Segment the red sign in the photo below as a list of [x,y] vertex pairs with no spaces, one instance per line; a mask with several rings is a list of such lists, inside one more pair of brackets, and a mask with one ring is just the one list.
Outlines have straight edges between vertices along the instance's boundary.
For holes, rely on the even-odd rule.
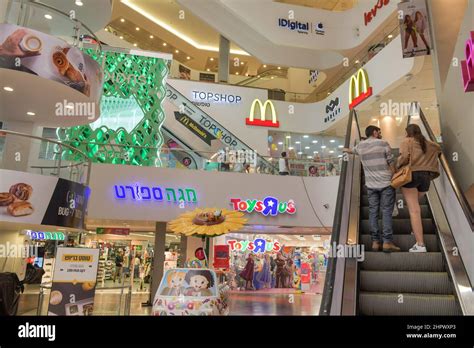
[[129,235],[130,231],[130,229],[128,228],[97,228],[96,230],[97,234],[105,234],[124,235]]
[[205,253],[203,249],[203,248],[200,247],[195,250],[195,256],[198,260],[202,260],[201,261],[206,259]]
[[369,12],[365,12],[364,15],[364,20],[365,26],[367,26],[377,14],[377,10],[382,8],[384,6],[388,5],[388,4],[390,0],[378,0],[376,4]]
[[229,246],[227,245],[214,245],[214,260],[213,264],[214,268],[227,269],[230,267],[229,262]]

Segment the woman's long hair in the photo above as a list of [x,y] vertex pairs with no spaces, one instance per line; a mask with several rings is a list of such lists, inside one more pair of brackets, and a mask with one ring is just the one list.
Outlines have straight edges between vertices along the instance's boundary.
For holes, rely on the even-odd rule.
[[424,153],[426,153],[427,146],[425,137],[423,135],[419,126],[415,124],[411,124],[406,127],[407,137],[409,137],[414,138],[420,145],[423,152]]

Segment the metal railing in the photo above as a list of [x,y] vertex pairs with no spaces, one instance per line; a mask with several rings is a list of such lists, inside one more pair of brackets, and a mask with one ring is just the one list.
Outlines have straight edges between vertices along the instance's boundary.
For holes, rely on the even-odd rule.
[[[0,139],[4,140],[2,150],[0,153],[0,168],[5,169],[36,173],[38,169],[42,175],[48,174],[53,176],[60,177],[88,186],[90,176],[91,164],[91,160],[82,152],[70,145],[54,140],[36,136],[5,130],[0,130]],[[55,150],[54,165],[49,165],[50,161],[42,165],[36,160],[29,156],[41,147],[41,142],[46,142],[54,144]],[[27,161],[21,159],[27,157]]]

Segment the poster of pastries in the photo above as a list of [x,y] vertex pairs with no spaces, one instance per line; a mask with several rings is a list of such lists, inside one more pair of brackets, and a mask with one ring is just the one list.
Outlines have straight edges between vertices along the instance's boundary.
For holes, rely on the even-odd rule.
[[0,68],[13,69],[29,73],[62,83],[80,92],[95,101],[100,100],[103,82],[103,73],[99,64],[76,48],[61,39],[48,35],[38,31],[10,24],[0,24]]
[[52,284],[49,301],[48,311],[48,315],[69,316],[88,316],[93,314],[94,299],[99,257],[99,249],[85,248],[76,248],[60,247],[57,251]]
[[84,224],[84,219],[89,193],[89,188],[85,186],[65,179],[23,172],[0,169],[0,221],[49,225],[77,228],[83,228]]

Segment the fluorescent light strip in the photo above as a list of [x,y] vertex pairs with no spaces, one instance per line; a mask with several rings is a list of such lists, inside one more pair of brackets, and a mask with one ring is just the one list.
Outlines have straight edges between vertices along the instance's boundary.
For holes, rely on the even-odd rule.
[[[213,46],[203,45],[197,42],[188,36],[180,32],[171,26],[160,20],[147,12],[137,5],[132,3],[128,0],[121,0],[122,3],[145,17],[178,37],[198,49],[202,50],[206,50],[210,51],[219,52],[219,48]],[[230,53],[234,54],[250,56],[250,54],[242,50],[230,49]]]

